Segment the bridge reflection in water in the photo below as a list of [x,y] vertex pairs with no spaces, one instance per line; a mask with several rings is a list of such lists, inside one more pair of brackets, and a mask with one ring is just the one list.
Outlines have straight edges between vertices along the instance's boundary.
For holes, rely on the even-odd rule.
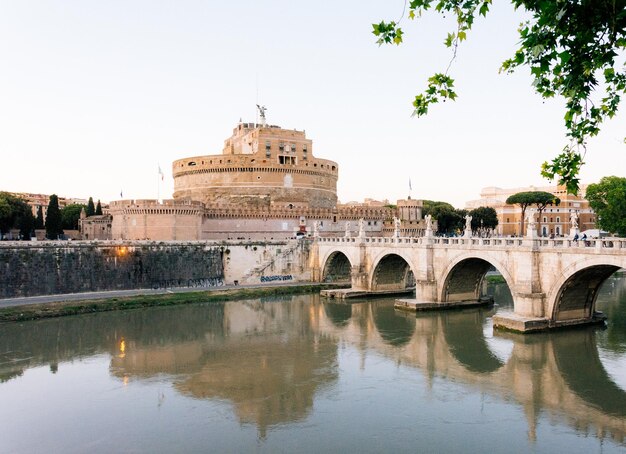
[[[626,433],[626,394],[623,383],[618,384],[605,365],[606,351],[618,361],[618,366],[626,370],[626,279],[610,279],[605,299],[621,299],[621,305],[606,306],[605,310],[614,312],[616,322],[605,331],[595,328],[535,335],[492,334],[489,324],[495,310],[474,309],[456,312],[432,313],[417,316],[394,311],[393,300],[369,300],[350,304],[329,302],[310,295],[263,301],[259,300],[102,314],[3,326],[0,335],[0,401],[6,384],[20,380],[28,369],[48,364],[52,373],[64,369],[64,363],[105,353],[109,355],[109,374],[116,381],[149,385],[154,377],[166,377],[180,396],[229,402],[240,423],[254,424],[262,440],[273,428],[304,421],[315,412],[315,402],[333,391],[342,379],[341,352],[347,346],[359,354],[362,369],[371,356],[386,358],[391,364],[421,373],[430,384],[439,379],[460,383],[470,391],[489,395],[504,402],[513,402],[523,408],[527,423],[527,438],[532,441],[538,439],[537,429],[542,413],[582,434],[623,444]],[[10,422],[9,413],[1,411],[0,425]]]

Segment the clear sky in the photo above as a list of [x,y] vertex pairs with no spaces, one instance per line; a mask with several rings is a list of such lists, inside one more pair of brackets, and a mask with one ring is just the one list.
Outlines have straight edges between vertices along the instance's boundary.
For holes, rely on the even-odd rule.
[[[255,103],[265,104],[269,123],[306,131],[316,156],[339,162],[338,196],[342,202],[370,198],[394,200],[407,197],[410,178],[413,198],[445,200],[461,207],[487,186],[512,187],[550,184],[539,176],[540,163],[556,155],[565,144],[562,100],[545,101],[533,92],[527,69],[512,75],[497,74],[500,62],[515,52],[517,40],[516,29],[522,18],[506,1],[497,2],[487,20],[478,20],[460,51],[450,73],[457,79],[458,101],[435,106],[427,118],[411,118],[411,102],[433,72],[444,71],[452,54],[442,45],[447,32],[454,28],[450,21],[431,14],[417,21],[404,20],[405,45],[377,47],[370,24],[401,17],[403,0],[321,0],[306,2],[289,0],[241,1],[71,0],[0,0],[0,190],[57,194],[61,196],[113,200],[123,198],[157,198],[158,164],[166,175],[159,194],[166,198],[172,195],[171,161],[188,156],[219,153],[239,120],[256,121]],[[626,175],[626,106],[589,145],[581,181],[591,183],[606,175]]]

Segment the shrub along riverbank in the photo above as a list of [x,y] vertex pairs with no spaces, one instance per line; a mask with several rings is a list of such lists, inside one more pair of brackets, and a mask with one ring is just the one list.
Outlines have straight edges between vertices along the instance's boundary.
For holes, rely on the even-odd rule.
[[49,303],[13,306],[0,309],[0,322],[23,321],[108,311],[133,309],[158,306],[167,306],[196,303],[220,302],[280,295],[318,292],[323,289],[334,288],[340,288],[340,285],[330,284],[304,284],[293,286],[280,286],[243,288],[177,293],[170,293],[154,295],[145,295],[65,302],[61,301]]

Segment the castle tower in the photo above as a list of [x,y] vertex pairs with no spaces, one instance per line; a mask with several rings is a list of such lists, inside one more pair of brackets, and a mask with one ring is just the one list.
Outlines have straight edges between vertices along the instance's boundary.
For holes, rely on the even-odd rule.
[[304,131],[282,129],[278,126],[265,124],[265,109],[260,107],[262,123],[239,123],[230,138],[225,140],[222,154],[198,156],[176,160],[173,164],[174,190],[174,200],[188,200],[202,202],[208,206],[232,206],[262,209],[276,206],[291,209],[295,207],[312,208],[334,208],[337,202],[338,166],[336,162],[314,157],[311,139],[307,139]]

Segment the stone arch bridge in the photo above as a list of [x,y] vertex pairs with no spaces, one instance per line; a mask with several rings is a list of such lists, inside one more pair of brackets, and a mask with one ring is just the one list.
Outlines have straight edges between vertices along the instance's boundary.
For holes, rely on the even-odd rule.
[[494,316],[494,326],[525,332],[578,324],[594,323],[603,320],[602,315],[594,311],[597,292],[603,282],[620,268],[626,268],[626,239],[618,238],[596,239],[584,242],[569,239],[444,237],[425,236],[419,238],[377,237],[315,238],[310,257],[313,279],[317,281],[333,281],[351,283],[351,289],[333,294],[340,297],[408,291],[415,286],[415,299],[405,304],[419,311],[421,306],[429,308],[445,308],[479,300],[482,281],[488,271],[494,268],[503,276],[513,296],[514,311]]

